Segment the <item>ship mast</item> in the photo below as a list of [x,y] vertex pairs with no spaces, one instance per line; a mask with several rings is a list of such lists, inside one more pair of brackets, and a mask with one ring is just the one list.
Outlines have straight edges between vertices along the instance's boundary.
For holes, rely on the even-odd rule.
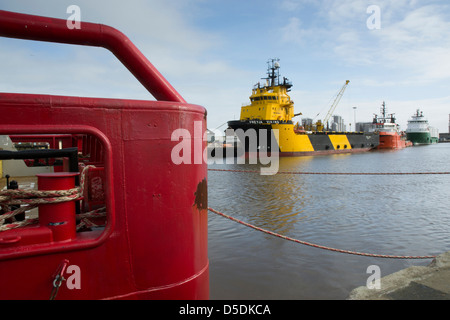
[[292,84],[287,78],[283,77],[283,81],[284,82],[280,83],[280,76],[279,72],[280,66],[279,61],[281,60],[277,58],[272,58],[274,59],[269,59],[267,62],[268,66],[267,71],[267,77],[261,79],[266,80],[266,82],[268,87],[272,87],[279,86],[285,87],[287,93],[288,91],[289,93],[291,86],[292,88]]
[[278,71],[280,67],[279,63],[280,59],[276,58],[272,59],[267,60],[268,67],[267,72],[268,77],[266,78],[261,78],[268,82],[268,86],[273,87],[278,85],[279,83],[279,71]]
[[381,110],[382,118],[385,119],[386,119],[386,110],[385,101],[383,101]]
[[390,117],[386,117],[386,108],[385,101],[383,101],[381,109],[382,118],[382,122],[384,123],[388,123],[388,120],[390,120],[390,123],[395,123],[395,120],[394,113],[390,114],[387,115]]

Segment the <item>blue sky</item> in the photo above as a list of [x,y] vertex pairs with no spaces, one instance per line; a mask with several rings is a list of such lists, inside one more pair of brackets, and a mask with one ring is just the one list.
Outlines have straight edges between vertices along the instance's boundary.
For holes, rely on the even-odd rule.
[[[450,3],[445,0],[371,0],[283,0],[277,1],[257,0],[131,0],[127,1],[47,0],[0,0],[0,9],[66,19],[71,15],[66,12],[67,7],[74,4],[80,7],[82,21],[107,24],[125,33],[189,103],[203,105],[208,111],[208,128],[224,131],[226,120],[238,119],[241,105],[247,102],[253,85],[265,76],[268,58],[280,58],[281,74],[293,82],[291,97],[295,102],[295,113],[302,112],[305,117],[320,119],[325,116],[335,96],[346,80],[350,82],[335,112],[353,125],[355,114],[357,121],[371,121],[374,112],[378,114],[384,100],[389,113],[394,113],[403,131],[408,120],[418,107],[423,110],[431,125],[437,127],[440,132],[448,132],[450,107]],[[104,49],[45,43],[0,38],[0,91],[82,96],[145,99],[154,99],[115,58],[112,54]],[[371,19],[373,11],[366,11],[372,4],[378,7],[380,12],[379,29],[369,29],[366,22]]]

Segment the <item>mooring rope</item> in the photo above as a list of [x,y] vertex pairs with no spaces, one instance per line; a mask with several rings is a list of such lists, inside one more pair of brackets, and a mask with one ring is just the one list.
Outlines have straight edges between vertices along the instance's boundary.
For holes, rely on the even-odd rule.
[[[94,167],[95,166],[85,166],[81,173],[80,187],[76,187],[68,190],[51,190],[47,191],[37,190],[9,189],[0,191],[0,207],[3,208],[4,213],[0,215],[0,232],[16,228],[18,228],[38,223],[40,219],[36,218],[30,218],[23,221],[17,221],[10,223],[4,224],[5,220],[9,219],[17,215],[33,209],[39,206],[39,204],[47,204],[74,201],[82,199],[85,177],[89,168]],[[79,223],[77,226],[77,231],[83,227],[94,227],[98,226],[88,219],[94,218],[105,217],[106,215],[106,206],[92,211],[77,215],[77,219]],[[13,211],[11,206],[17,206]]]
[[[405,256],[393,255],[377,254],[365,253],[347,250],[339,249],[311,243],[275,233],[271,231],[252,225],[213,209],[208,207],[208,210],[216,214],[254,229],[268,234],[274,236],[301,244],[331,251],[356,255],[381,258],[402,259],[432,259],[437,256]],[[273,172],[276,174],[288,174],[311,175],[448,175],[450,172],[312,172],[290,171]],[[219,169],[215,169],[209,168],[208,171],[228,172],[249,173],[260,173],[260,171],[256,170]]]
[[[312,172],[290,171],[278,171],[273,174],[288,174],[311,175],[446,175],[450,174],[450,172]],[[249,173],[260,173],[260,170],[246,170],[224,169],[215,169],[209,168],[208,171],[228,172]]]
[[39,219],[35,218],[30,218],[23,221],[17,221],[9,224],[5,224],[0,226],[0,232],[17,228],[24,227],[30,225],[37,224],[39,221]]
[[[26,226],[37,222],[37,219],[30,219],[30,221],[19,221],[5,225],[1,225],[4,221],[24,212],[36,208],[39,204],[60,203],[79,199],[81,196],[81,188],[74,188],[69,190],[53,190],[47,191],[12,189],[0,191],[0,206],[6,209],[6,212],[0,216],[0,232],[11,229]],[[12,210],[10,206],[20,206]]]
[[77,187],[72,189],[66,190],[53,190],[49,191],[35,190],[9,189],[8,190],[0,191],[0,203],[6,203],[9,205],[33,204],[52,203],[56,203],[70,201],[81,197],[81,188]]
[[365,253],[347,250],[339,249],[334,248],[303,241],[286,236],[258,227],[235,218],[218,211],[212,208],[208,207],[208,210],[216,214],[229,219],[233,221],[254,229],[276,237],[277,237],[297,243],[304,245],[336,252],[369,257],[383,258],[398,259],[433,259],[437,256],[407,256],[393,255],[377,254]]

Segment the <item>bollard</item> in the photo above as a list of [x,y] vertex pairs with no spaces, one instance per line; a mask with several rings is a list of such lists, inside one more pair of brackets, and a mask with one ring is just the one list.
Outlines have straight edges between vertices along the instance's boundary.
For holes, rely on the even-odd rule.
[[[41,226],[45,226],[52,230],[53,236],[53,241],[62,241],[75,239],[76,235],[76,219],[75,215],[76,211],[75,206],[75,201],[68,201],[68,202],[41,204],[39,207],[39,220]],[[62,172],[52,173],[38,174],[38,189],[42,191],[59,190],[67,190],[75,188],[75,179],[80,173]]]

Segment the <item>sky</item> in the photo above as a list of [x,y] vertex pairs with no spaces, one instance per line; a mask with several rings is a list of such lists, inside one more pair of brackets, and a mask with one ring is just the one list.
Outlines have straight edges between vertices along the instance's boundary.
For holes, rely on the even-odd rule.
[[[239,119],[241,106],[248,103],[252,87],[266,75],[267,61],[273,58],[280,59],[280,74],[294,83],[290,95],[294,103],[295,112],[312,119],[323,119],[330,108],[334,99],[346,80],[351,80],[333,114],[343,116],[348,130],[357,122],[371,122],[374,114],[380,114],[381,104],[385,102],[388,113],[394,113],[401,130],[406,130],[407,120],[420,108],[431,124],[442,133],[448,132],[450,107],[450,3],[446,0],[271,0],[130,0],[126,1],[84,0],[0,0],[0,10],[10,11],[66,19],[73,14],[66,9],[73,4],[79,7],[81,21],[105,24],[123,31],[188,103],[201,105],[208,110],[207,127],[222,133],[228,120]],[[98,48],[0,38],[0,92],[32,93],[77,96],[155,100],[150,94],[108,50]]]

